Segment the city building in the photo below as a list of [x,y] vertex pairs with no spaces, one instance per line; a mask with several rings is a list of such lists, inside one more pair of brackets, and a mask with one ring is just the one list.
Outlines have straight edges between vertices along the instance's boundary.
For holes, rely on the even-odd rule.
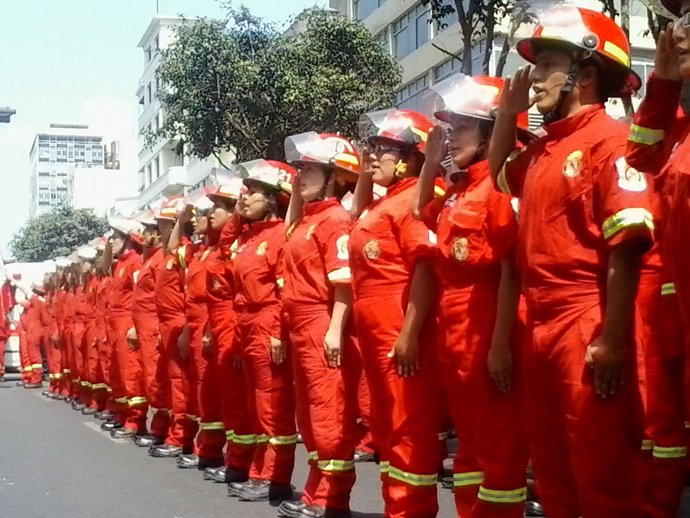
[[31,174],[30,181],[31,197],[30,214],[32,218],[47,212],[64,201],[70,202],[70,190],[73,180],[76,165],[88,172],[91,170],[102,169],[104,165],[104,158],[103,136],[91,133],[88,125],[70,124],[51,124],[49,131],[36,134],[29,154]]
[[[419,110],[423,109],[424,92],[433,84],[460,72],[462,49],[461,30],[455,12],[440,22],[432,21],[430,8],[418,0],[330,0],[330,7],[339,11],[350,18],[361,20],[371,31],[379,42],[403,67],[402,85],[396,96],[399,107]],[[644,80],[653,69],[654,43],[647,30],[647,10],[641,0],[632,0],[630,27],[633,67]],[[508,28],[500,25],[491,52],[489,71],[494,74]],[[486,41],[479,41],[472,50],[473,74],[481,73]],[[511,75],[524,62],[512,49],[508,56],[503,76]],[[620,101],[613,101],[608,104],[612,115],[621,116],[623,111]],[[601,11],[602,3],[596,0],[578,2],[578,5]],[[530,27],[522,27],[516,36],[521,37],[530,33]],[[541,118],[534,113],[530,118],[533,125],[539,124]],[[444,4],[454,5],[454,0],[444,0]],[[639,102],[640,96],[633,101]]]
[[[157,73],[162,57],[161,52],[175,43],[175,29],[183,23],[190,23],[183,18],[156,15],[151,21],[138,45],[144,52],[144,68],[137,91],[137,96],[139,101],[138,136],[138,206],[143,209],[162,198],[183,194],[199,186],[205,185],[214,169],[222,166],[221,161],[214,158],[205,160],[189,157],[184,153],[179,140],[175,139],[171,140],[161,139],[152,146],[147,145],[145,135],[156,132],[163,124],[165,112],[157,96],[160,86]],[[229,153],[221,156],[222,163],[231,164],[234,157]]]

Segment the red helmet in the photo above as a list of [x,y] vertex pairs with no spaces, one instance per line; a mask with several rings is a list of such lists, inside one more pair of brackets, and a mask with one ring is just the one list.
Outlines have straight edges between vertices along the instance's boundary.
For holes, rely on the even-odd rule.
[[292,165],[298,166],[308,163],[331,166],[342,172],[358,175],[360,171],[360,156],[354,145],[347,139],[339,135],[326,133],[320,134],[313,132],[307,132],[285,138],[285,146],[286,162]]
[[[431,86],[424,102],[436,119],[449,123],[452,115],[458,115],[493,122],[498,110],[501,92],[506,82],[501,78],[481,75],[471,77],[460,73]],[[517,126],[522,138],[532,139],[532,135],[529,129],[529,121],[527,112],[523,112],[517,116]]]
[[360,119],[360,135],[368,141],[385,140],[401,145],[408,146],[423,154],[425,151],[428,134],[434,124],[424,115],[415,111],[393,108],[364,114]]
[[258,182],[271,188],[280,191],[291,194],[292,190],[292,179],[296,173],[294,169],[289,165],[279,161],[259,159],[237,165],[237,173],[244,181],[245,185],[250,181]]
[[181,213],[185,206],[183,198],[181,196],[177,196],[164,201],[160,208],[160,210],[156,217],[157,220],[165,220],[172,221],[176,220],[179,214]]
[[581,59],[594,58],[600,62],[601,67],[605,72],[604,76],[608,81],[607,95],[614,97],[628,95],[640,88],[642,84],[640,77],[630,68],[631,60],[630,46],[624,32],[612,19],[600,12],[568,5],[561,4],[551,7],[539,17],[539,23],[532,37],[520,40],[516,48],[521,57],[532,63],[536,63],[536,55],[540,49],[550,45],[584,52]]
[[214,203],[215,200],[232,201],[236,202],[239,198],[244,188],[243,180],[239,177],[232,174],[230,175],[225,175],[222,177],[218,177],[219,184],[211,189],[209,193],[205,196]]

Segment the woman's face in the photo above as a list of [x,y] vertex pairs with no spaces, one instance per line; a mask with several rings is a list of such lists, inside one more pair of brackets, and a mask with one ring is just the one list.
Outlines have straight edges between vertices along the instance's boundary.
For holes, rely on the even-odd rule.
[[203,214],[198,216],[194,218],[193,223],[194,229],[194,233],[199,236],[207,234],[209,226],[209,219],[207,215]]
[[123,251],[126,238],[124,234],[116,230],[111,237],[110,241],[112,248],[112,253],[114,257],[119,256]]
[[148,226],[146,226],[143,233],[143,242],[144,246],[150,248],[155,246],[158,238],[158,232],[156,228]]
[[447,138],[449,154],[455,166],[462,170],[465,169],[478,159],[483,159],[483,156],[479,156],[480,152],[480,148],[485,142],[482,133],[481,122],[477,119],[455,115],[450,118],[451,128]]
[[403,174],[406,166],[403,161],[404,153],[402,149],[394,144],[383,141],[374,143],[372,150],[372,161],[370,165],[372,172],[372,179],[374,183],[382,186],[387,187],[394,183],[397,177]]
[[681,3],[681,19],[674,25],[673,38],[679,61],[679,73],[684,78],[690,78],[690,27],[683,27],[689,20],[684,20],[682,17],[690,12],[690,0],[685,0]]
[[328,174],[324,167],[314,164],[305,164],[304,167],[299,168],[298,173],[300,176],[300,192],[303,198],[307,202],[314,201],[320,197],[324,191],[328,177]]
[[256,221],[264,219],[270,211],[270,196],[265,188],[259,182],[249,182],[247,189],[240,199],[240,214],[245,218],[251,221]]
[[235,205],[229,201],[221,200],[217,200],[214,205],[209,217],[211,228],[217,231],[222,229],[228,220],[233,209],[231,205]]

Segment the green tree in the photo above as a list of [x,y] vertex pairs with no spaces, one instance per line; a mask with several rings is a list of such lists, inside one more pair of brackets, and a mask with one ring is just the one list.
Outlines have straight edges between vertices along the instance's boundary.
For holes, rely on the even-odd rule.
[[108,229],[108,222],[103,218],[98,217],[89,209],[80,209],[76,210],[66,205],[62,205],[55,208],[50,212],[31,219],[13,238],[10,244],[14,257],[20,262],[39,262],[61,256],[66,256],[72,253],[80,246],[105,233]]
[[149,136],[149,140],[181,138],[189,154],[204,158],[226,151],[234,151],[238,162],[260,157],[283,159],[283,140],[288,135],[305,131],[338,132],[352,137],[356,135],[358,117],[363,111],[391,106],[401,77],[401,68],[377,43],[369,31],[361,24],[315,10],[308,16],[305,32],[290,36],[280,35],[272,26],[253,16],[244,8],[230,11],[228,21],[202,20],[183,24],[177,30],[176,44],[164,52],[159,72],[162,88],[159,98],[165,109],[166,118],[161,128]]

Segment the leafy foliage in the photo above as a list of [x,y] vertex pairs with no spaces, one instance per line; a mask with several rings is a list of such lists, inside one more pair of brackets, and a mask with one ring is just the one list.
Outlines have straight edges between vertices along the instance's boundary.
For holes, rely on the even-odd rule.
[[105,233],[108,229],[108,224],[106,220],[96,216],[91,209],[73,209],[65,204],[57,207],[50,212],[32,219],[15,235],[10,244],[14,257],[20,262],[38,262],[61,256],[68,256],[80,246]]
[[271,26],[243,9],[230,9],[228,21],[202,20],[181,25],[177,30],[177,43],[164,52],[158,75],[164,88],[158,93],[166,115],[162,128],[149,136],[149,140],[183,138],[189,154],[204,158],[229,150],[235,152],[238,162],[260,157],[283,159],[283,140],[287,135],[311,130],[356,135],[358,117],[365,110],[391,106],[401,77],[400,67],[377,43],[369,31],[361,24],[315,10],[306,18],[307,31],[291,36],[282,36]]

